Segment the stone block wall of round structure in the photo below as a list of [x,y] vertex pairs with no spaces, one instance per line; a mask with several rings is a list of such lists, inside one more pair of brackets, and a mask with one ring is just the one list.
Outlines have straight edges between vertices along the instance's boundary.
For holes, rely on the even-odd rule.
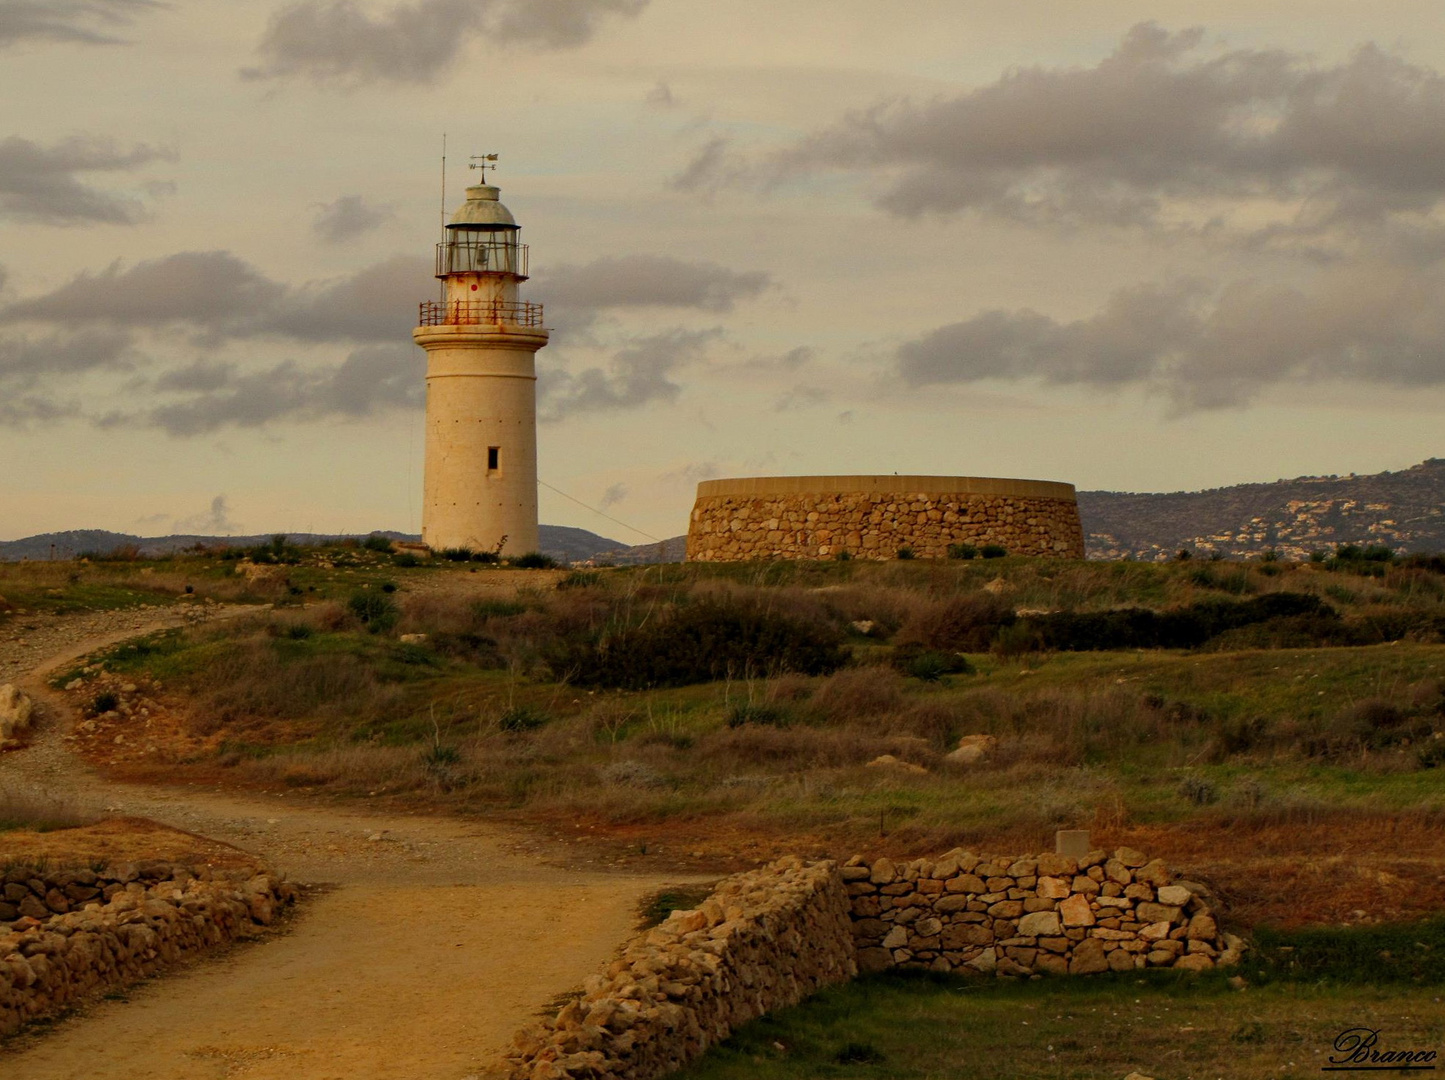
[[854,557],[883,560],[895,558],[900,548],[908,548],[919,558],[946,558],[950,544],[998,544],[1011,554],[1083,558],[1084,538],[1072,484],[1014,479],[890,475],[872,476],[769,477],[715,480],[700,483],[687,537],[687,560],[716,562],[761,559],[830,559],[845,551]]

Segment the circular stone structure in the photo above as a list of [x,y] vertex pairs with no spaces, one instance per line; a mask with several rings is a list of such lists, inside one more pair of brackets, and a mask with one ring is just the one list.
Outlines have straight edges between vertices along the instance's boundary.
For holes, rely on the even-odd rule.
[[893,559],[905,547],[917,558],[945,558],[952,544],[999,545],[1011,554],[1084,558],[1084,540],[1073,485],[1048,481],[992,478],[888,475],[850,476],[761,477],[711,480],[699,484],[687,539],[687,560],[717,562],[765,559],[832,559],[845,552],[854,557],[880,560]]

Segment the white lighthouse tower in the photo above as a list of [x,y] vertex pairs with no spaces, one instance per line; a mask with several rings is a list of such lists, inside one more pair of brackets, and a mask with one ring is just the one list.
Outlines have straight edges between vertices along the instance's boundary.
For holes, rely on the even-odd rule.
[[528,277],[528,249],[518,242],[519,226],[499,198],[499,188],[483,182],[466,189],[467,199],[445,227],[446,240],[437,245],[436,276],[443,281],[443,300],[423,303],[414,341],[427,351],[426,437],[422,540],[433,549],[459,548],[519,555],[538,550],[535,353],[548,342],[540,304],[519,301],[518,285]]

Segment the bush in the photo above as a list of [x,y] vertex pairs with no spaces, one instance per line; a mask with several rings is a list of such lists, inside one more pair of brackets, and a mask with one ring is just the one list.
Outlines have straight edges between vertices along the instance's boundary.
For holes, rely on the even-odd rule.
[[1007,555],[1007,550],[1003,546],[995,544],[984,544],[980,550],[981,558],[988,559],[994,559],[1003,557]]
[[1316,636],[1341,626],[1337,612],[1317,596],[1311,594],[1281,592],[1266,594],[1247,601],[1206,600],[1180,608],[1163,611],[1135,607],[1099,612],[1062,612],[1027,616],[1023,621],[1037,636],[1041,648],[1060,651],[1084,651],[1171,648],[1179,649],[1196,648],[1227,631],[1277,620],[1310,618],[1317,622],[1296,625],[1311,625]]
[[911,560],[915,558],[915,553],[911,547],[904,546],[897,549],[896,558],[900,560]]
[[1011,624],[1016,617],[1011,606],[993,595],[982,591],[962,594],[940,602],[920,606],[904,621],[897,634],[898,645],[920,645],[934,650],[958,652],[986,652],[999,628]]
[[372,533],[365,538],[362,542],[362,547],[367,550],[384,553],[390,553],[392,549],[392,543],[390,539],[377,533]]
[[102,691],[93,698],[90,704],[90,712],[96,716],[116,709],[119,703],[119,698],[117,694],[111,691]]
[[530,731],[544,726],[551,718],[541,709],[526,705],[509,708],[498,718],[498,727],[503,731],[515,733]]
[[974,670],[967,658],[956,652],[928,648],[917,644],[909,644],[895,647],[892,658],[893,666],[908,676],[927,682],[935,682],[948,674],[971,674]]
[[437,550],[435,554],[443,560],[455,562],[464,562],[472,560],[475,553],[470,548],[462,547],[449,547]]
[[779,706],[767,704],[740,703],[733,706],[728,713],[727,726],[734,728],[749,724],[754,724],[778,727],[786,726],[791,721],[788,713]]
[[415,554],[408,552],[403,552],[393,557],[393,565],[400,568],[413,568],[420,565],[420,561]]
[[978,554],[978,549],[975,545],[968,543],[956,543],[948,545],[947,552],[949,558],[959,560],[973,560]]
[[560,641],[554,653],[552,667],[580,684],[635,689],[658,686],[678,686],[730,677],[767,676],[789,671],[812,675],[833,672],[847,661],[840,631],[833,627],[766,608],[745,599],[721,598],[674,609],[639,626],[581,644]]
[[540,552],[529,552],[510,560],[510,565],[517,568],[526,569],[555,569],[560,565],[554,558]]
[[398,607],[390,597],[384,594],[362,591],[353,594],[348,603],[348,608],[366,627],[371,633],[384,633],[394,626],[400,615]]

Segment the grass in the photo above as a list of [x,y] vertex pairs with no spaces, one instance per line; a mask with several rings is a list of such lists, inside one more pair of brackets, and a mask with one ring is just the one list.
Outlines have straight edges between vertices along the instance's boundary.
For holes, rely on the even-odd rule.
[[72,800],[56,796],[50,796],[7,788],[0,788],[0,833],[23,830],[45,833],[92,824],[100,816]]
[[[1290,563],[1092,563],[1025,559],[685,565],[616,569],[547,579],[514,573],[511,591],[468,589],[499,570],[467,564],[406,568],[364,548],[291,555],[282,606],[266,614],[130,642],[101,658],[110,670],[180,697],[190,744],[154,762],[154,776],[405,798],[529,821],[590,824],[622,839],[642,830],[682,837],[687,847],[754,858],[772,851],[928,853],[961,844],[1042,850],[1058,827],[1085,827],[1114,843],[1135,832],[1161,851],[1190,852],[1188,837],[1203,830],[1254,845],[1266,829],[1313,837],[1286,880],[1243,857],[1215,869],[1260,918],[1285,904],[1259,895],[1255,883],[1316,888],[1308,861],[1330,852],[1329,828],[1362,843],[1394,821],[1411,823],[1422,866],[1404,865],[1403,846],[1375,868],[1408,888],[1353,883],[1339,894],[1369,908],[1413,892],[1402,912],[1445,899],[1445,889],[1420,866],[1445,868],[1445,649],[1429,629],[1445,608],[1445,574],[1428,566],[1375,565],[1379,576]],[[1369,646],[1015,653],[991,635],[1019,610],[1095,612],[1120,606],[1176,609],[1275,594],[1325,596],[1347,623],[1385,613],[1416,636]],[[708,677],[719,650],[697,635],[686,658],[666,654],[666,686],[618,690],[576,685],[568,657],[607,657],[644,638],[664,654],[680,628],[722,614],[707,631],[731,626],[738,611],[774,633],[799,625],[850,659],[833,674]],[[983,732],[999,740],[987,761],[964,767],[945,758],[960,736]],[[911,774],[867,765],[885,753],[928,770]]]
[[1159,1080],[1301,1078],[1318,1075],[1341,1031],[1362,1025],[1380,1030],[1381,1048],[1439,1050],[1445,1009],[1435,988],[1341,985],[1325,982],[1277,982],[1237,991],[1220,975],[1202,977],[1109,975],[1078,979],[1046,979],[1020,984],[981,979],[899,974],[870,977],[825,991],[803,1004],[751,1023],[676,1075],[681,1080],[813,1080],[817,1078],[929,1078],[933,1080],[1096,1080],[1137,1071]]

